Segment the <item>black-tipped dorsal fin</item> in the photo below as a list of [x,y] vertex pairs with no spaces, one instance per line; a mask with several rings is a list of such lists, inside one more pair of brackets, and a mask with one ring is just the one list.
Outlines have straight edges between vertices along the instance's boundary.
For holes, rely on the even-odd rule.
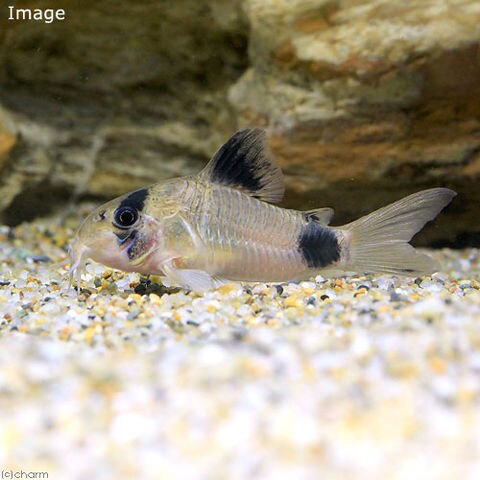
[[334,214],[334,209],[327,207],[325,208],[320,208],[302,212],[303,215],[307,221],[314,221],[321,225],[325,226],[329,224]]
[[271,156],[266,144],[266,135],[263,130],[255,128],[238,131],[220,148],[198,176],[204,180],[238,189],[256,198],[273,203],[281,201],[284,194],[284,184],[283,175],[280,168]]

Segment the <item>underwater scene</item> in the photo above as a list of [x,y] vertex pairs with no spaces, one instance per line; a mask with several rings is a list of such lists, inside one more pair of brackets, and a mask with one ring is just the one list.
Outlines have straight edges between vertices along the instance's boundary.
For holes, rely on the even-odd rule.
[[12,0],[0,6],[0,478],[213,480],[476,479],[480,477],[480,7],[477,0],[84,0]]

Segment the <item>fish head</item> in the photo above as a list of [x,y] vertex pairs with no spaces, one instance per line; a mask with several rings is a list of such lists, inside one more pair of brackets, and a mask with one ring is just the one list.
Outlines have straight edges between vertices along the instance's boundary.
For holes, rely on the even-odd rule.
[[70,264],[70,276],[75,279],[78,286],[85,263],[88,258],[110,267],[126,271],[137,271],[142,272],[141,266],[150,253],[159,248],[159,242],[161,238],[159,230],[159,221],[144,212],[145,201],[148,195],[148,189],[141,189],[108,202],[92,211],[79,227],[69,248]]

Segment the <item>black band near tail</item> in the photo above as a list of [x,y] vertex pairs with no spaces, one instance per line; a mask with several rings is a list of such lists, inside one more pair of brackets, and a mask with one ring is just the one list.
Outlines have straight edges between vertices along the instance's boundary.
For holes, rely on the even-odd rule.
[[329,228],[323,227],[311,219],[305,226],[298,238],[298,248],[301,253],[304,260],[308,267],[314,269],[320,269],[337,262],[340,258],[340,247],[335,233]]

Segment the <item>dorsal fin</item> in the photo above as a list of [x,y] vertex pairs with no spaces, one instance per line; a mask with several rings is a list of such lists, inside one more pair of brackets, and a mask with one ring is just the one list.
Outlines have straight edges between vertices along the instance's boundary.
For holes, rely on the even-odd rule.
[[284,184],[283,175],[280,168],[270,155],[266,143],[266,136],[263,130],[257,128],[238,131],[219,149],[204,169],[198,176],[205,180],[238,189],[249,195],[262,200],[274,203],[281,201],[284,194]]
[[334,209],[327,207],[326,208],[322,208],[310,210],[302,212],[304,218],[308,221],[314,221],[321,225],[325,226],[329,224],[334,214]]

